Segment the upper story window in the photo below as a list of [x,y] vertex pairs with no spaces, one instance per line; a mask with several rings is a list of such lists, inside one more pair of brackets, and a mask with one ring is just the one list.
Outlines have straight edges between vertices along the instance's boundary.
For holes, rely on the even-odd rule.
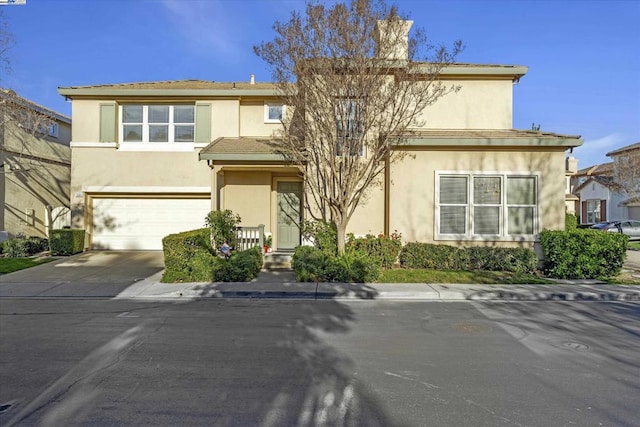
[[126,104],[121,106],[121,141],[126,142],[142,142],[167,143],[194,142],[195,114],[193,105],[152,105]]
[[264,123],[281,123],[284,118],[285,114],[285,107],[283,104],[273,103],[265,103],[264,108]]
[[48,127],[48,135],[52,137],[57,138],[59,137],[59,127],[58,123],[50,123]]
[[344,99],[338,99],[336,103],[335,114],[337,143],[336,146],[336,156],[342,156],[346,152],[350,156],[363,156],[362,135],[362,125],[361,108],[356,99],[348,98]]
[[538,217],[537,176],[523,175],[457,173],[455,174],[438,174],[437,179],[437,195],[436,234],[439,239],[489,239],[516,238],[526,236],[532,237],[537,231]]

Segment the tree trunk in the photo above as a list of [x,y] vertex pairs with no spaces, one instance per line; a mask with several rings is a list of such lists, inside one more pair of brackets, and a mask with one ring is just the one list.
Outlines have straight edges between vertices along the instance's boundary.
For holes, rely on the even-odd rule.
[[346,232],[347,222],[339,222],[341,223],[336,223],[337,241],[337,245],[338,253],[342,255],[345,251],[345,244]]

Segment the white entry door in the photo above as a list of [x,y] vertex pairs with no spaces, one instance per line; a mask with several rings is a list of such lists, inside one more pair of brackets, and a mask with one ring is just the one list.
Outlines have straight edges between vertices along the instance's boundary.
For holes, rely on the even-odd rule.
[[119,198],[93,198],[93,226],[92,249],[130,250],[162,250],[162,238],[170,234],[204,227],[205,218],[210,210],[210,199],[201,199]]

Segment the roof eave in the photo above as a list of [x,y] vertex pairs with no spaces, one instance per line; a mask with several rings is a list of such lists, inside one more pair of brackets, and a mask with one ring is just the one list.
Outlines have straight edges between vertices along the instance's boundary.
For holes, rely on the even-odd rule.
[[522,147],[561,147],[572,148],[582,146],[583,140],[579,138],[564,137],[550,138],[537,138],[533,137],[529,138],[444,138],[414,137],[410,137],[403,140],[400,146],[459,146],[468,147],[475,146]]
[[281,162],[286,160],[283,155],[272,153],[207,153],[199,152],[199,160],[224,161],[240,161],[255,162],[259,161],[270,162]]
[[277,89],[136,89],[114,88],[69,88],[59,87],[58,92],[60,95],[71,98],[78,96],[112,96],[116,97],[120,96],[124,97],[141,96],[192,97],[197,97],[244,96],[278,96]]

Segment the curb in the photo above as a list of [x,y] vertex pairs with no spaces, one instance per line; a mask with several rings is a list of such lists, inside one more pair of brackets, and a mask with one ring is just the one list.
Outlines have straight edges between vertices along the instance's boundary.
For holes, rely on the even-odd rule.
[[117,296],[116,299],[125,299],[162,300],[166,299],[181,300],[210,299],[270,299],[313,300],[398,300],[435,301],[545,301],[602,302],[618,302],[622,301],[635,302],[640,301],[640,292],[591,291],[577,292],[563,292],[551,291],[547,292],[515,291],[500,290],[483,292],[443,291],[378,291],[374,289],[348,290],[340,290],[332,289],[328,290],[318,289],[311,291],[265,290],[260,291],[252,290],[240,290],[234,291],[228,290],[210,289],[203,292],[189,288],[158,294],[143,294],[123,296]]

